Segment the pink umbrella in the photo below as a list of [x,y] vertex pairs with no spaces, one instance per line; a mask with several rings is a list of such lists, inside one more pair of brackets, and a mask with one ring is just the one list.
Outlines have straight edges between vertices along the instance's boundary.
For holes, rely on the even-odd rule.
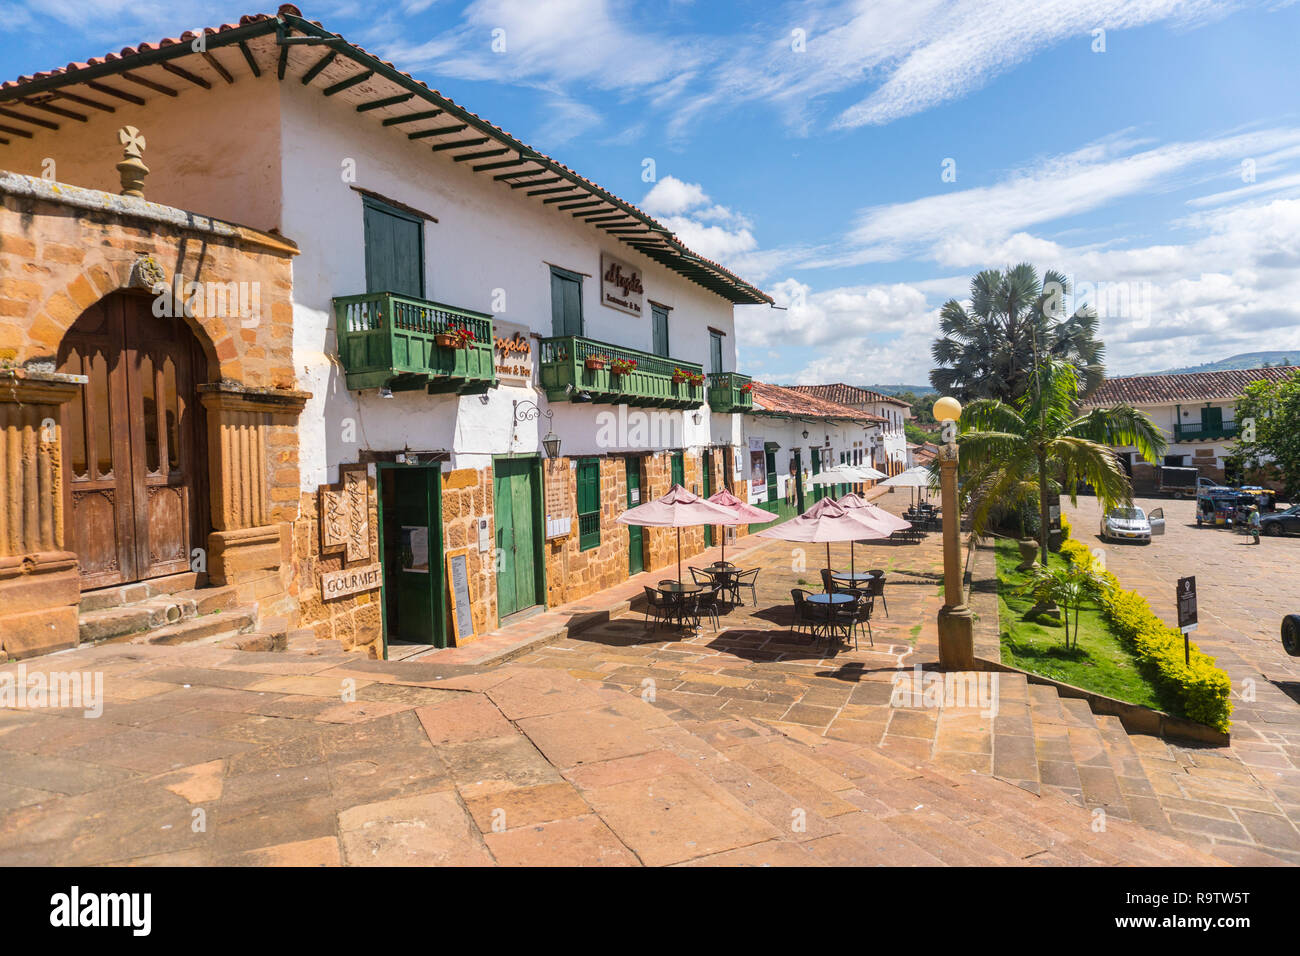
[[[706,500],[735,512],[735,519],[719,523],[724,525],[763,524],[775,520],[776,515],[744,502],[726,489],[721,489]],[[725,564],[725,535],[722,540],[722,560]]]
[[[879,533],[865,537],[874,538],[888,538],[893,532],[911,528],[911,523],[867,501],[855,493],[849,493],[836,500],[838,504],[853,511],[860,520],[865,520],[877,527]],[[854,544],[851,540],[851,575],[855,570]]]
[[[827,543],[827,567],[830,568],[830,541],[851,541],[886,537],[893,531],[886,531],[882,524],[863,512],[865,508],[849,508],[832,499],[822,499],[802,515],[756,533],[760,536],[796,542]],[[905,521],[903,526],[910,527]]]
[[678,568],[677,573],[678,583],[681,584],[681,527],[731,523],[736,514],[731,510],[703,499],[678,485],[673,485],[669,492],[659,499],[628,509],[616,518],[618,522],[631,525],[657,527],[673,527],[677,529]]

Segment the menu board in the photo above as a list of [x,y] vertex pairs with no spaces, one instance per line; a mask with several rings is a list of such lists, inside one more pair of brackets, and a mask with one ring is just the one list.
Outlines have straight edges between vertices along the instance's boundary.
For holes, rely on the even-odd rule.
[[566,537],[571,533],[572,518],[569,489],[569,469],[548,462],[544,477],[544,493],[546,520],[545,525],[545,534],[547,539]]
[[468,571],[467,551],[462,550],[455,552],[449,552],[447,556],[447,578],[451,617],[456,645],[459,646],[475,638]]

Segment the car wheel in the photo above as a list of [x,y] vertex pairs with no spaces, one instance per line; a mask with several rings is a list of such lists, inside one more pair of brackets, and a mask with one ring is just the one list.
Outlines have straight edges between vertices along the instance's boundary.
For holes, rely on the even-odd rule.
[[1264,525],[1264,534],[1271,536],[1280,536],[1283,534],[1283,530],[1279,522],[1270,522]]
[[1290,614],[1284,617],[1281,626],[1281,636],[1284,649],[1289,656],[1300,656],[1300,615]]

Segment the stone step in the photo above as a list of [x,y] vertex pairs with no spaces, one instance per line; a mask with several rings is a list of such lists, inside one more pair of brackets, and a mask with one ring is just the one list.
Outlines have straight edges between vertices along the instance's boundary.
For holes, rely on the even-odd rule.
[[178,574],[83,592],[80,598],[79,611],[84,612],[95,611],[135,604],[153,597],[199,588],[206,582],[206,575],[193,572],[184,572]]
[[[237,601],[234,587],[193,588],[181,588],[146,597],[129,603],[82,611],[79,615],[79,639],[82,644],[118,640],[143,632],[178,624],[188,619],[233,607]],[[171,581],[177,584],[185,582]]]
[[154,629],[134,636],[129,643],[140,643],[172,645],[226,638],[253,630],[257,624],[257,608],[253,605],[214,612],[200,617],[194,617],[173,625]]

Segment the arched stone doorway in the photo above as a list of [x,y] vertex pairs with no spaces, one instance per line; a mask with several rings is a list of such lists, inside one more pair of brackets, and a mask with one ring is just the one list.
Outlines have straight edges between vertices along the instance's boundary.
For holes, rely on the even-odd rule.
[[82,590],[190,571],[193,548],[205,547],[209,527],[204,412],[196,387],[207,381],[207,360],[197,339],[183,319],[154,317],[149,296],[118,291],[105,297],[84,311],[59,343],[58,371],[88,376],[80,395],[65,407],[63,419],[64,488],[69,548],[78,558]]

